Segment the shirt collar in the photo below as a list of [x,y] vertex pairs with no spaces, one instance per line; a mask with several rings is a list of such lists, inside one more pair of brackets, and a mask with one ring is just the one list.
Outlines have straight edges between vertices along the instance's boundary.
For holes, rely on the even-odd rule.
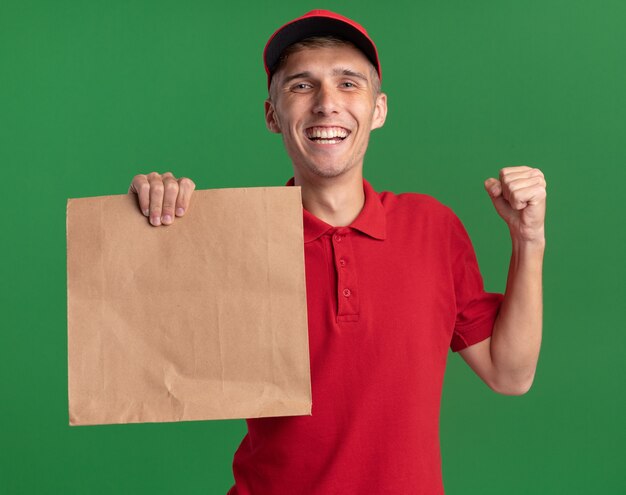
[[[365,197],[365,202],[361,211],[357,217],[348,227],[359,231],[375,239],[384,240],[386,237],[386,222],[385,211],[378,195],[367,181],[363,178],[363,186]],[[323,221],[303,208],[304,243],[310,242],[318,238],[335,227]],[[292,186],[296,183],[293,177],[287,182],[286,186]]]

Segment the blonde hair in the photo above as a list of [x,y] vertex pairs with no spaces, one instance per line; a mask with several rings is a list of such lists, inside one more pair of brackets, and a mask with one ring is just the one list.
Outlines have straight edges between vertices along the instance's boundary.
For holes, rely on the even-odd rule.
[[[284,65],[289,57],[291,55],[304,49],[315,48],[329,48],[345,46],[350,46],[358,49],[352,42],[333,36],[317,36],[306,38],[287,47],[281,55],[275,69],[274,69],[270,83],[269,92],[269,99],[273,101],[275,94],[275,83],[274,85],[275,76]],[[381,93],[381,82],[377,71],[373,64],[368,59],[373,89],[374,99]]]

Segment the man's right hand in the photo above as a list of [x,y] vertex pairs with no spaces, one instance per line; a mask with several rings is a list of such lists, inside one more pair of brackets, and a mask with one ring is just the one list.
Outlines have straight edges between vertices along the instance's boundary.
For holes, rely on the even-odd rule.
[[154,172],[147,175],[139,174],[134,177],[128,192],[137,194],[139,206],[143,214],[149,218],[151,225],[155,226],[172,224],[176,216],[180,217],[184,215],[189,206],[191,196],[195,188],[195,184],[191,179],[183,177],[178,179],[170,172],[162,174]]

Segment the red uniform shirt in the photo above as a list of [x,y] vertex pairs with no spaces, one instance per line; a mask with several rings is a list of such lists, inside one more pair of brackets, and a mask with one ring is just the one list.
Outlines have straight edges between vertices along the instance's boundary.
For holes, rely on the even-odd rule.
[[348,227],[332,227],[304,210],[304,234],[312,392],[312,416],[248,419],[248,431],[235,455],[233,465],[235,485],[229,493],[233,495],[443,494],[439,441],[440,399],[448,349],[456,351],[490,337],[502,296],[485,292],[472,245],[460,221],[451,210],[427,195],[378,193],[364,180],[365,204],[357,219]]

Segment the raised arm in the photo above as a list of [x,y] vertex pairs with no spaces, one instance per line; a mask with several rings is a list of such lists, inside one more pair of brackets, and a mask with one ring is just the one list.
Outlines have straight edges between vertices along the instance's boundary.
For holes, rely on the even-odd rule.
[[542,329],[542,268],[545,245],[544,225],[546,201],[546,184],[543,174],[540,170],[528,167],[510,167],[501,170],[499,179],[491,178],[485,181],[485,187],[498,213],[508,225],[512,242],[512,252],[504,300],[494,325],[492,337],[460,351],[462,357],[487,385],[497,392],[509,395],[520,395],[529,390],[533,382],[540,349]]

